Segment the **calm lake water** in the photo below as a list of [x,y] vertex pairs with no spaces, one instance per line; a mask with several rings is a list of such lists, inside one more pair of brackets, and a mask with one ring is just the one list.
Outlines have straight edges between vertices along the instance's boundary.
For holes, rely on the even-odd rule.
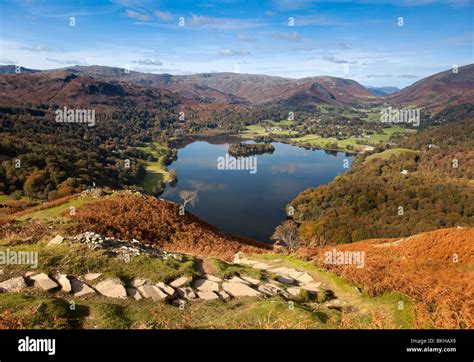
[[218,158],[226,155],[230,143],[214,144],[203,141],[195,141],[178,150],[178,159],[167,168],[177,170],[178,183],[173,187],[169,185],[161,196],[166,199],[181,203],[179,192],[187,189],[198,192],[198,201],[194,207],[188,204],[186,210],[222,230],[233,234],[245,236],[265,242],[269,242],[274,228],[286,218],[285,207],[296,196],[307,188],[328,183],[338,175],[348,170],[343,166],[346,158],[350,167],[353,157],[342,153],[333,153],[320,150],[310,150],[281,143],[273,143],[275,150],[273,154],[256,155],[257,172],[252,174],[249,170],[218,170]]

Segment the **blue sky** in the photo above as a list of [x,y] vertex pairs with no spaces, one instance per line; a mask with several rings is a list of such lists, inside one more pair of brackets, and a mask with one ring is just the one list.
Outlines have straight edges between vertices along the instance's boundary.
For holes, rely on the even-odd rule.
[[[106,65],[156,73],[184,74],[208,72],[234,72],[264,74],[295,78],[322,75],[329,75],[353,79],[365,85],[404,87],[423,77],[452,67],[473,63],[473,38],[474,6],[471,0],[390,0],[326,1],[296,0],[240,1],[235,0],[173,1],[144,0],[73,1],[0,0],[0,64],[19,64],[26,67],[40,69],[58,68],[73,65]],[[70,26],[70,17],[75,17],[75,26]],[[403,26],[398,25],[399,17],[403,17]],[[180,17],[184,18],[184,26],[179,25]],[[290,26],[289,18],[293,19],[294,25]]]

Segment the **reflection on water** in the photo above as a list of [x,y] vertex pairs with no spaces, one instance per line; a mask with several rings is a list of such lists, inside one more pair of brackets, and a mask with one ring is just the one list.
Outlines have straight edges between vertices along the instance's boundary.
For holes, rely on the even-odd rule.
[[291,200],[306,188],[328,183],[337,175],[346,171],[342,164],[346,158],[351,164],[353,157],[342,153],[306,149],[281,143],[273,143],[276,151],[272,154],[266,154],[251,157],[257,157],[257,172],[253,175],[247,170],[218,170],[217,165],[218,159],[227,153],[228,143],[211,144],[206,141],[197,141],[189,144],[178,150],[178,158],[168,169],[176,168],[179,182],[173,187],[168,186],[161,197],[181,203],[179,192],[185,190],[197,191],[198,201],[194,207],[188,205],[187,210],[209,223],[227,232],[248,237],[270,243],[270,237],[275,227],[286,218],[285,207]]

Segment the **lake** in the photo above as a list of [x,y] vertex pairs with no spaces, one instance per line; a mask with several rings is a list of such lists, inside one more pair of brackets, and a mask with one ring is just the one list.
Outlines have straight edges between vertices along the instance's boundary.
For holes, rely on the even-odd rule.
[[[308,188],[328,183],[338,175],[348,170],[344,165],[344,159],[349,168],[354,157],[341,152],[332,152],[320,150],[310,150],[282,143],[272,142],[275,149],[274,154],[255,155],[256,164],[247,161],[247,170],[220,169],[226,158],[229,141],[218,143],[199,140],[188,144],[178,150],[178,159],[167,168],[177,170],[178,183],[173,187],[168,185],[160,197],[183,204],[179,194],[182,190],[197,191],[198,200],[193,207],[188,203],[185,210],[226,232],[251,238],[268,243],[275,227],[286,219],[285,207],[301,192]],[[223,165],[233,168],[232,164],[228,162]]]

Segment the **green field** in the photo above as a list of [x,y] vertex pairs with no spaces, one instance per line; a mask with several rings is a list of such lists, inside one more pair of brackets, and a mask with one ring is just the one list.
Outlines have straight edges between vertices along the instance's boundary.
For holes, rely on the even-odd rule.
[[159,160],[157,161],[144,161],[147,173],[143,180],[142,179],[141,185],[146,193],[153,193],[155,188],[157,184],[161,182],[165,183],[170,181],[170,174],[164,164],[164,156],[160,156],[160,151],[164,150],[167,148],[156,141],[154,144],[157,150],[153,150],[150,143],[143,147],[137,147],[137,149],[152,155]]

